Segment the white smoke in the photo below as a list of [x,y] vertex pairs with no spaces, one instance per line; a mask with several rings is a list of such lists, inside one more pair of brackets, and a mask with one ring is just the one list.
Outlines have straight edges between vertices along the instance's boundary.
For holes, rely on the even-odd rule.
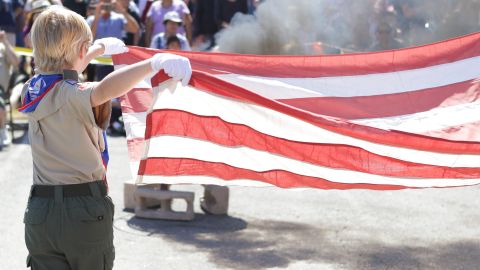
[[318,35],[325,30],[320,31],[318,26],[325,25],[324,16],[323,0],[298,0],[294,1],[286,0],[268,0],[258,6],[255,16],[237,13],[231,21],[230,27],[220,32],[217,37],[217,43],[221,51],[228,52],[259,54],[306,54],[311,53],[309,46],[304,45],[316,41]]
[[[480,0],[294,0],[266,0],[258,6],[254,16],[237,13],[232,20],[230,26],[217,34],[216,39],[218,50],[224,52],[251,54],[277,54],[300,55],[322,53],[334,53],[354,51],[365,51],[373,42],[374,36],[374,28],[380,20],[386,21],[396,27],[398,23],[397,16],[399,6],[406,1],[413,2],[416,7],[417,16],[425,21],[425,29],[408,33],[401,33],[405,46],[427,43],[466,34],[479,30],[480,8]],[[385,15],[378,12],[381,7],[395,2],[397,3],[397,11]]]

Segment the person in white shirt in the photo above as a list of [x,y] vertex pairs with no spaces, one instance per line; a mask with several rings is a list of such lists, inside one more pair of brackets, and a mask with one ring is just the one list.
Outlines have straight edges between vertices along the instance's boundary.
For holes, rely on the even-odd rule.
[[169,38],[174,36],[178,38],[180,45],[180,49],[186,51],[192,50],[186,37],[178,32],[179,27],[182,25],[182,20],[179,15],[176,11],[171,11],[166,13],[163,20],[163,23],[165,27],[165,31],[158,34],[153,37],[150,46],[151,48],[162,49],[167,49],[167,41]]

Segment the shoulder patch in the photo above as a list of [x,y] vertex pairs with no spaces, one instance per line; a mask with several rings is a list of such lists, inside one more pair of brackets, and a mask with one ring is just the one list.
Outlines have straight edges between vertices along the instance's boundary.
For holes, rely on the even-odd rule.
[[76,85],[78,82],[74,80],[65,80],[65,82],[71,85]]

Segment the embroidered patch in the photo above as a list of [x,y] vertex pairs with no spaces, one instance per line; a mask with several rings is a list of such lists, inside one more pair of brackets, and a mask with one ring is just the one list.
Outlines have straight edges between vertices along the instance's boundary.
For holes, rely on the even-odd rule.
[[71,85],[76,85],[78,82],[74,80],[65,80],[65,82]]

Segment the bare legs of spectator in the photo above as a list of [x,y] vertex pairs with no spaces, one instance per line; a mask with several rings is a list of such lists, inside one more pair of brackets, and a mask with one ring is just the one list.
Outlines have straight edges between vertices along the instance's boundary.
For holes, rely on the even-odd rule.
[[[7,115],[6,110],[4,105],[5,104],[0,104],[0,150],[4,147],[9,145],[11,143],[11,139],[8,131],[6,125],[6,121]],[[2,103],[4,102],[2,101],[0,101]]]

